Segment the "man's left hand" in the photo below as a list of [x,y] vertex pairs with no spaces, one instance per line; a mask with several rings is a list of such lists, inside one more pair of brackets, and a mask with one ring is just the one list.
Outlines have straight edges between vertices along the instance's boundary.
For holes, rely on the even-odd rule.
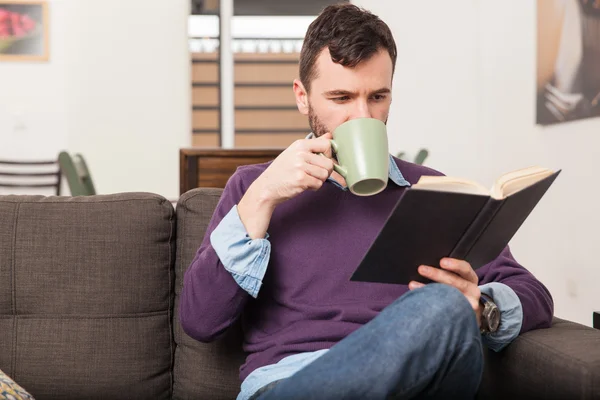
[[[478,325],[481,326],[481,308],[479,303],[481,292],[478,286],[479,278],[469,263],[465,261],[449,258],[443,258],[440,262],[441,269],[429,266],[421,265],[418,269],[419,274],[435,282],[447,284],[456,288],[462,292],[471,304],[477,319]],[[409,289],[413,290],[424,286],[424,284],[412,280],[409,284]]]

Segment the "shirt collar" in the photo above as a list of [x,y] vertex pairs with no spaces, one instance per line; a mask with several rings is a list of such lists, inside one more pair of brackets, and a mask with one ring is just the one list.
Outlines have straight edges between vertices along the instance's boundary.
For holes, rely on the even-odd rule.
[[[390,180],[400,187],[410,186],[410,184],[403,176],[395,161],[393,156],[390,153],[389,158],[389,170],[388,175]],[[315,135],[311,132],[305,139],[312,139]],[[327,179],[334,182],[335,182],[331,177]]]

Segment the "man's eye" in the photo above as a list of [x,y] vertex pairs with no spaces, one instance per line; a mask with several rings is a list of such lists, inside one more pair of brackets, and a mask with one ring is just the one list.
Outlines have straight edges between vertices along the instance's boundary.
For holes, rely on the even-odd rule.
[[373,98],[375,101],[380,101],[385,100],[386,96],[385,95],[377,94],[379,95],[374,95]]
[[337,102],[343,102],[349,100],[349,96],[342,96],[338,97],[331,99]]

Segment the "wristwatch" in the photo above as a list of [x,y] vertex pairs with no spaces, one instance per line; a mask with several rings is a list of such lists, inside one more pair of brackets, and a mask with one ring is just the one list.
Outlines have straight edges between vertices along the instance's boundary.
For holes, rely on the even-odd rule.
[[480,297],[480,303],[483,308],[481,315],[481,329],[480,327],[481,334],[486,334],[493,333],[497,331],[500,325],[500,312],[497,306],[493,301],[491,297],[487,295],[482,293]]

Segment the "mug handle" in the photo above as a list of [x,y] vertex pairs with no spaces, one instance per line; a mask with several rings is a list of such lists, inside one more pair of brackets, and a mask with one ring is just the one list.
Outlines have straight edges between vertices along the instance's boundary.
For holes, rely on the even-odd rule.
[[[334,170],[339,174],[345,179],[347,178],[347,170],[343,167],[339,165],[334,163]],[[338,145],[337,144],[334,140],[330,140],[331,146],[334,153],[337,153],[338,149]],[[317,153],[323,157],[327,157],[322,153]]]

